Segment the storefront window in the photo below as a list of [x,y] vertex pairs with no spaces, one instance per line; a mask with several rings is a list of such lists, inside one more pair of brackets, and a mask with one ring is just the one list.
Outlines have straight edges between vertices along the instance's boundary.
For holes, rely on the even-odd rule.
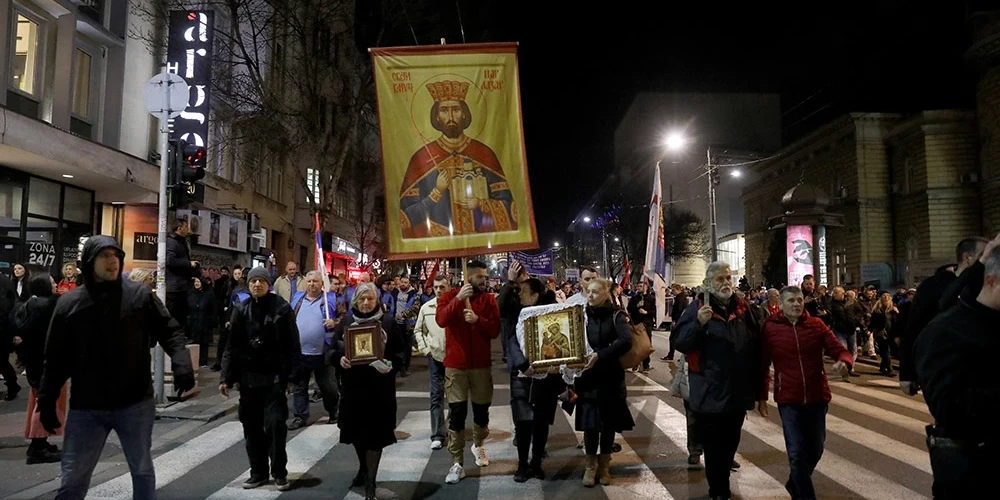
[[40,29],[39,24],[18,12],[17,17],[16,37],[14,50],[13,73],[13,79],[12,83],[14,87],[26,93],[34,95],[38,89],[39,49]]
[[53,182],[47,181],[33,176],[30,181],[28,201],[28,212],[32,214],[53,217],[59,217],[60,189],[60,185]]
[[21,220],[21,209],[23,198],[23,187],[9,183],[0,182],[0,236],[6,236],[18,238],[21,236],[20,230]]
[[92,192],[80,190],[67,186],[65,191],[64,210],[63,216],[65,220],[90,224],[92,217],[92,200],[93,196]]
[[64,224],[60,238],[61,242],[60,246],[61,262],[63,265],[67,263],[74,263],[80,260],[83,245],[92,234],[91,229],[89,225],[75,224]]

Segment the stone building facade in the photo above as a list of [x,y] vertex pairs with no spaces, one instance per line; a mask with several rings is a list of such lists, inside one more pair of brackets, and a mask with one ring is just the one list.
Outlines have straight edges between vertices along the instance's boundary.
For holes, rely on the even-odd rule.
[[914,285],[941,265],[954,260],[954,245],[965,236],[982,234],[981,189],[977,153],[976,113],[964,110],[925,111],[909,117],[879,113],[854,113],[840,118],[777,153],[774,159],[755,165],[762,180],[746,188],[743,197],[747,221],[747,268],[751,281],[760,283],[772,233],[767,218],[783,213],[780,204],[782,194],[803,181],[818,186],[830,195],[830,212],[844,214],[844,227],[827,230],[828,285],[858,286],[877,281],[882,288],[898,284]]

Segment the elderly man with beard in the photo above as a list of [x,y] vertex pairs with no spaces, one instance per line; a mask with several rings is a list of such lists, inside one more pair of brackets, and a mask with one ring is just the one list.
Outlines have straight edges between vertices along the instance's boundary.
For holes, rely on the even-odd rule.
[[742,424],[746,417],[746,412],[754,407],[759,376],[760,346],[758,317],[749,304],[735,296],[730,266],[723,262],[712,262],[707,269],[703,288],[709,292],[709,303],[704,303],[704,293],[685,310],[671,339],[678,350],[686,355],[689,365],[690,408],[694,416],[696,434],[704,449],[706,476],[709,486],[709,494],[712,499],[727,499],[731,496],[729,475],[740,440]]

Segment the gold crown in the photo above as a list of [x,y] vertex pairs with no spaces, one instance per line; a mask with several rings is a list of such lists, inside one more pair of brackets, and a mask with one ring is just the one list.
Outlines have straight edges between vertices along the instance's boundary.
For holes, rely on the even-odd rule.
[[435,102],[448,101],[464,101],[469,88],[469,84],[465,82],[453,81],[442,81],[428,84],[427,89]]

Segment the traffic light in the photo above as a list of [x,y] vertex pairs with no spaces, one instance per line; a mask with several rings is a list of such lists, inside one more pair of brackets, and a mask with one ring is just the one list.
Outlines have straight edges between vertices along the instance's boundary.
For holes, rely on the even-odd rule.
[[168,207],[172,209],[183,208],[194,200],[196,185],[205,175],[205,166],[206,152],[205,148],[188,143],[178,139],[170,141],[168,155],[168,178],[170,182],[168,193]]

